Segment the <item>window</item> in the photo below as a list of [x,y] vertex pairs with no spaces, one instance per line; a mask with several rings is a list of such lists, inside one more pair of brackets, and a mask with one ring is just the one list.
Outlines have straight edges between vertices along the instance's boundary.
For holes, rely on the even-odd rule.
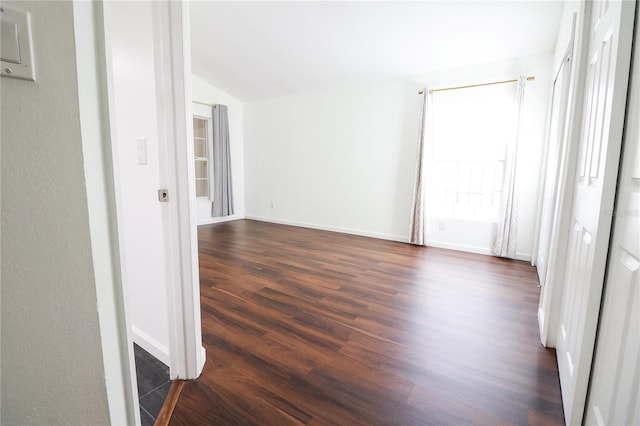
[[436,92],[433,95],[433,139],[431,186],[431,202],[432,216],[444,218],[471,220],[493,221],[497,220],[503,188],[505,160],[508,141],[516,135],[517,118],[514,103],[516,84],[502,84]]
[[196,197],[209,197],[209,189],[212,184],[209,171],[209,149],[211,133],[211,118],[197,117],[193,116],[193,133],[195,172],[195,179]]

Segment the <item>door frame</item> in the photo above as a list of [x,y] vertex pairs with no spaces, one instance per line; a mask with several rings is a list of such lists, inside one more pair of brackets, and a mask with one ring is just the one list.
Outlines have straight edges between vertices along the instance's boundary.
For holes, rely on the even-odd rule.
[[[167,213],[164,218],[167,246],[167,263],[165,267],[168,301],[170,379],[196,379],[204,367],[205,352],[202,342],[200,307],[199,274],[195,198],[195,166],[191,160],[193,156],[191,110],[191,71],[189,27],[189,2],[151,2],[155,49],[156,99],[158,114],[158,139],[162,188],[168,189],[169,197]],[[114,169],[118,169],[118,156],[114,154],[112,158]],[[114,180],[116,208],[118,204],[118,186]],[[105,25],[105,40],[109,40],[108,21]],[[109,76],[107,86],[112,86]]]
[[[573,64],[573,48],[575,33],[575,15],[572,24],[571,39],[563,56],[553,81],[553,87],[546,148],[544,155],[545,160],[540,177],[542,182],[541,187],[538,214],[536,221],[536,238],[531,262],[537,267],[540,287],[543,287],[546,281],[546,274],[548,263],[548,254],[551,243],[551,236],[552,228],[549,229],[545,246],[544,261],[545,270],[540,276],[540,258],[541,240],[545,210],[545,197],[548,190],[552,191],[551,202],[552,206],[549,212],[551,217],[547,218],[553,225],[553,219],[556,209],[556,195],[558,191],[563,147],[567,130],[566,119],[569,100],[568,96],[571,83],[571,72]],[[556,157],[555,171],[549,168],[548,160],[551,153],[551,140],[559,134],[561,138],[556,140]],[[555,181],[547,182],[547,176],[550,172],[555,173]],[[554,119],[557,123],[556,135],[551,134],[555,131],[553,127]],[[552,188],[548,187],[546,183],[552,183]],[[561,86],[557,86],[560,78]],[[561,128],[561,133],[557,130]]]
[[556,206],[547,257],[547,266],[545,284],[541,289],[538,318],[541,342],[546,347],[555,348],[561,312],[561,306],[564,290],[564,277],[574,193],[574,186],[578,160],[587,66],[588,33],[591,14],[591,2],[581,1],[575,20],[574,37],[570,40],[573,44],[573,61],[570,76],[569,99],[567,105],[568,109],[565,118],[565,133],[557,181]]
[[192,116],[189,2],[161,2],[153,4],[164,14],[164,21],[155,29],[164,62],[160,68],[165,72],[162,106],[166,116],[164,133],[167,158],[168,186],[175,202],[171,203],[171,257],[175,273],[169,293],[174,299],[169,303],[174,313],[169,319],[173,336],[170,348],[173,352],[171,370],[171,377],[181,379],[196,379],[202,371],[206,357],[205,349],[202,345],[197,228],[195,185],[195,173],[193,143]]
[[[194,166],[191,162],[193,147],[189,142],[192,136],[191,117],[191,73],[188,2],[170,2],[152,2],[154,9],[154,32],[158,59],[156,63],[159,116],[164,117],[163,125],[158,131],[160,150],[165,152],[165,184],[170,193],[169,212],[166,219],[168,238],[167,272],[170,339],[170,375],[172,379],[196,379],[202,371],[207,356],[202,345],[196,215],[195,202]],[[109,257],[94,255],[94,263],[109,270],[113,275],[112,279],[102,285],[96,281],[106,388],[111,423],[140,424],[137,383],[128,311],[126,284],[123,276],[122,241],[120,224],[118,177],[118,162],[112,137],[113,113],[113,85],[111,73],[109,10],[104,1],[90,2],[74,0],[74,8],[76,31],[76,49],[91,58],[83,61],[86,68],[90,62],[95,72],[85,69],[77,75],[91,74],[96,79],[83,84],[95,92],[79,96],[86,101],[86,107],[81,108],[81,124],[100,132],[102,147],[96,158],[88,158],[85,151],[85,167],[95,168],[103,181],[93,184],[87,181],[87,191],[98,195],[88,194],[89,211],[103,211],[106,217],[91,232],[107,239]]]
[[95,283],[106,391],[110,422],[114,424],[140,424],[140,419],[134,358],[131,343],[131,333],[127,323],[126,294],[122,280],[122,267],[118,229],[115,190],[116,175],[112,158],[112,143],[109,111],[107,73],[109,59],[106,54],[105,23],[104,3],[74,0],[73,5],[76,60],[77,73],[80,122],[92,255]]

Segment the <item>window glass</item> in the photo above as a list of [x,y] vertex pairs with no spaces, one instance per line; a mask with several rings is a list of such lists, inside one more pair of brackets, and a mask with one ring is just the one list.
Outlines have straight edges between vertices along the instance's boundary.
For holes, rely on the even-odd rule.
[[516,84],[501,84],[497,85],[433,92],[432,122],[433,138],[431,186],[431,203],[432,215],[438,217],[475,220],[497,220],[503,186],[506,151],[508,142],[517,135],[517,109],[515,103]]

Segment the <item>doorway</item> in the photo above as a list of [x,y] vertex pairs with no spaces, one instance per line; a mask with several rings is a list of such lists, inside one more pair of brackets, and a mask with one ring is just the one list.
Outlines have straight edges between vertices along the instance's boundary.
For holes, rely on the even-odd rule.
[[[182,16],[188,16],[188,4],[181,2],[109,2],[103,4],[102,14],[97,17],[104,24],[105,88],[108,100],[108,118],[111,134],[111,152],[107,153],[106,162],[113,166],[113,181],[123,296],[121,302],[126,306],[127,318],[121,318],[122,333],[127,337],[127,347],[131,376],[130,381],[135,389],[136,379],[133,364],[133,341],[168,367],[171,380],[197,378],[204,365],[205,355],[201,337],[196,228],[193,203],[194,183],[193,148],[187,143],[192,137],[190,102],[190,63],[183,58],[189,46],[188,33],[184,31]],[[168,194],[168,199],[160,196],[161,192]]]

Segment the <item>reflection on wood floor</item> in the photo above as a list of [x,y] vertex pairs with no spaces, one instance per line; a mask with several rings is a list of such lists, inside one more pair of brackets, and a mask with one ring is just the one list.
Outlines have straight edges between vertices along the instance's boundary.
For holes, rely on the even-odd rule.
[[405,425],[442,424],[563,424],[563,417],[555,352],[540,345],[536,316],[539,292],[535,270],[528,263],[335,233],[245,220],[199,227],[199,242],[203,336],[208,358],[201,378],[185,383],[170,425],[225,424],[260,425],[315,424],[353,425],[370,424]]

